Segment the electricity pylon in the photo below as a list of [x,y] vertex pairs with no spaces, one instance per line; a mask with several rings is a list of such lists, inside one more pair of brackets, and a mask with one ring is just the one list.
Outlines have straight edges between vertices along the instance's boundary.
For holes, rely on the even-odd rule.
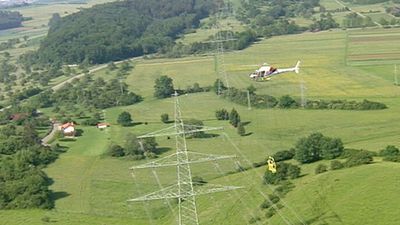
[[139,169],[164,167],[169,166],[176,166],[177,170],[177,183],[152,193],[137,198],[129,199],[128,202],[146,201],[168,199],[178,199],[178,225],[199,225],[199,221],[196,204],[196,196],[218,192],[234,190],[242,187],[213,185],[205,185],[200,188],[195,190],[193,186],[192,175],[190,164],[233,158],[237,156],[233,155],[222,156],[191,152],[187,151],[186,135],[195,133],[213,130],[219,130],[223,128],[198,127],[185,125],[182,119],[178,95],[175,92],[175,121],[174,126],[158,131],[137,137],[140,139],[152,137],[167,136],[175,136],[176,144],[176,151],[175,153],[160,159],[142,165],[131,167],[131,170]]

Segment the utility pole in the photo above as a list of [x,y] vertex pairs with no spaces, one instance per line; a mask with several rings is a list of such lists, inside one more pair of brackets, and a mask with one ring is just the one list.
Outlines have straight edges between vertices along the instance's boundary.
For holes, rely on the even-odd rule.
[[247,96],[248,106],[248,110],[251,110],[251,103],[250,96],[250,92],[251,91],[247,90]]
[[304,108],[305,108],[307,104],[307,100],[305,94],[305,89],[306,89],[304,84],[304,80],[302,78],[301,80],[300,86],[301,96],[301,107]]
[[165,157],[142,165],[131,167],[131,170],[143,169],[148,168],[153,169],[162,167],[173,166],[177,167],[177,183],[157,191],[138,198],[129,199],[128,202],[133,202],[157,200],[168,199],[178,199],[178,225],[199,225],[199,221],[196,204],[196,196],[218,192],[234,190],[242,187],[213,185],[205,185],[199,189],[195,189],[193,184],[191,168],[190,165],[194,163],[200,163],[225,159],[237,157],[234,155],[222,156],[192,152],[187,150],[186,135],[201,132],[213,130],[219,130],[223,128],[197,127],[197,129],[188,130],[182,119],[178,94],[175,92],[175,121],[174,126],[165,129],[137,137],[141,139],[152,137],[169,136],[175,136],[176,148],[176,153],[170,155]]

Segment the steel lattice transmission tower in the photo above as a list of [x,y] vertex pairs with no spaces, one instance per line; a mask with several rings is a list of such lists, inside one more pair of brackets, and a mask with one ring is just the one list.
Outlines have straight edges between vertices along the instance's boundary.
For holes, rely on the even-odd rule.
[[216,43],[216,54],[215,52],[216,68],[217,76],[219,80],[217,93],[219,96],[222,92],[222,88],[221,81],[223,78],[224,80],[228,89],[230,86],[225,67],[225,62],[224,53],[225,51],[224,46],[224,42],[233,41],[238,39],[233,38],[232,33],[229,29],[224,37],[222,31],[222,26],[220,22],[222,17],[231,15],[230,14],[230,9],[227,7],[222,7],[224,8],[219,8],[219,9],[216,15],[216,24],[213,26],[217,31],[216,35],[214,35],[214,40],[210,42],[212,42]]
[[204,185],[195,190],[192,179],[191,164],[237,157],[234,155],[221,156],[192,152],[187,150],[186,135],[195,133],[213,130],[219,130],[223,128],[198,127],[185,125],[182,119],[178,95],[175,92],[175,121],[174,126],[144,135],[137,137],[140,139],[163,136],[175,136],[176,144],[176,151],[175,153],[160,159],[142,165],[131,167],[131,170],[150,168],[156,168],[170,166],[176,166],[177,170],[177,183],[157,191],[138,198],[129,199],[128,201],[132,202],[158,200],[167,199],[178,199],[178,209],[179,207],[178,222],[179,225],[199,225],[198,214],[196,204],[196,196],[206,194],[237,189],[242,187],[213,185]]

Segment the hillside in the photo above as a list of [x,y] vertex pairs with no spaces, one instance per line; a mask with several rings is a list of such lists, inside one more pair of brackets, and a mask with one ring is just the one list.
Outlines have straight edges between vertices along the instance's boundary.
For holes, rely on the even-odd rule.
[[215,1],[199,0],[195,1],[183,0],[146,1],[142,0],[127,0],[99,5],[62,18],[56,15],[49,21],[51,26],[47,37],[43,41],[37,53],[40,62],[45,64],[52,63],[60,63],[73,64],[85,61],[89,63],[102,63],[155,52],[166,46],[171,45],[176,37],[185,30],[197,26],[200,19],[207,16],[215,7]]

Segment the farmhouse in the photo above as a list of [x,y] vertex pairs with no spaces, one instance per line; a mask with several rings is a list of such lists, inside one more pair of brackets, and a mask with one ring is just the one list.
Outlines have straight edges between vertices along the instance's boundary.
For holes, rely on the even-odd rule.
[[97,128],[102,129],[109,127],[111,125],[108,123],[99,123],[95,126],[97,126]]
[[65,137],[74,137],[75,135],[75,126],[74,122],[67,122],[69,123],[62,124],[60,127],[60,129]]

